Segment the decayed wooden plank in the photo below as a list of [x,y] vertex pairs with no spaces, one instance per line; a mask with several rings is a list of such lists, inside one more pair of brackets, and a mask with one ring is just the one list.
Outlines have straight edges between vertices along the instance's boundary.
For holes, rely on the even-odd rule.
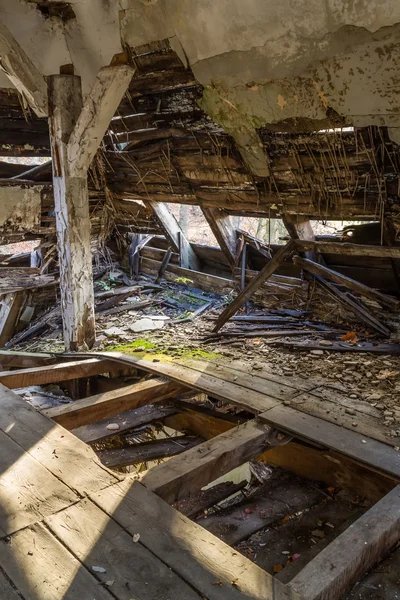
[[11,368],[24,368],[39,367],[47,365],[55,364],[56,362],[60,362],[56,357],[50,354],[46,353],[22,352],[16,351],[0,350],[0,364],[3,369],[4,367]]
[[172,503],[194,492],[252,458],[263,452],[266,448],[266,442],[270,429],[263,427],[252,422],[248,422],[222,434],[148,471],[143,477],[141,481],[148,489],[156,493],[167,502]]
[[293,240],[290,240],[285,246],[281,248],[269,262],[265,266],[256,277],[254,277],[248,285],[240,293],[226,308],[221,314],[217,320],[213,331],[217,332],[237,311],[252,295],[281,265],[290,255],[295,250],[295,244]]
[[192,589],[177,575],[140,543],[133,543],[131,535],[105,513],[89,500],[85,499],[71,507],[48,518],[46,524],[62,543],[90,570],[93,565],[102,566],[107,572],[95,574],[101,582],[114,581],[109,591],[120,600],[132,600],[133,596],[141,600],[153,600],[157,598],[173,598],[193,600],[199,600],[198,594]]
[[171,507],[164,501],[137,482],[127,481],[91,495],[91,499],[132,535],[139,533],[141,543],[209,600],[298,600],[297,595],[285,586],[233,549]]
[[117,370],[115,364],[106,360],[100,360],[97,358],[90,358],[90,359],[40,367],[13,371],[0,372],[0,382],[4,385],[11,389],[27,387],[33,385],[41,385],[85,377],[96,375],[107,372]]
[[0,431],[0,529],[7,534],[9,534],[38,521],[50,514],[64,508],[77,500],[77,496],[65,485],[55,477],[4,433]]
[[370,438],[365,438],[356,432],[348,430],[313,416],[297,411],[285,406],[278,406],[258,416],[259,420],[280,430],[288,432],[299,438],[314,442],[320,446],[330,448],[350,458],[365,464],[376,470],[387,473],[396,477],[400,477],[400,453],[388,445]]
[[333,270],[307,259],[295,257],[293,262],[297,265],[313,274],[345,286],[367,298],[369,298],[379,303],[392,309],[397,309],[400,303],[398,299],[382,293],[359,282],[352,279]]
[[290,582],[289,586],[307,600],[335,600],[341,597],[344,592],[382,556],[397,542],[400,536],[400,486],[397,486],[323,550]]
[[42,412],[67,429],[73,429],[107,417],[154,402],[158,402],[176,396],[188,390],[177,383],[157,378],[134,384],[128,386],[75,401],[73,403],[45,410]]
[[178,409],[171,406],[146,405],[139,408],[119,413],[112,418],[112,423],[118,425],[118,430],[110,430],[106,428],[111,422],[109,418],[104,419],[73,429],[72,433],[81,440],[87,443],[91,443],[105,439],[152,422],[163,419],[177,412]]
[[0,430],[6,432],[8,436],[53,474],[71,488],[82,494],[101,489],[121,479],[117,474],[112,473],[100,464],[91,448],[67,431],[36,411],[13,392],[0,385]]
[[176,364],[170,361],[160,361],[155,363],[145,359],[126,355],[122,353],[114,352],[108,352],[106,353],[97,353],[96,356],[105,357],[127,365],[136,367],[159,375],[163,375],[188,387],[196,389],[210,394],[217,399],[224,400],[243,406],[254,412],[262,412],[280,403],[280,401],[271,395],[258,392],[239,385],[240,381],[233,383],[226,382],[205,373],[200,373],[193,369]]
[[102,463],[109,467],[113,468],[127,466],[163,458],[165,458],[188,452],[191,448],[200,444],[202,440],[200,438],[196,438],[185,436],[180,436],[163,439],[159,439],[146,442],[133,444],[128,447],[122,448],[108,448],[98,451],[98,455]]
[[77,600],[81,599],[110,600],[114,598],[108,591],[101,586],[96,578],[40,523],[16,533],[9,539],[0,541],[0,564],[13,583],[22,594],[26,600]]

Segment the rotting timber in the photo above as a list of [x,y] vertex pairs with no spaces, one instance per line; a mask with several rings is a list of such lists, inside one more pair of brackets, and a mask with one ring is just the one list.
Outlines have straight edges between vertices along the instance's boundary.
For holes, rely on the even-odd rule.
[[[3,206],[1,236],[3,243],[25,239],[41,239],[33,266],[30,256],[7,257],[0,269],[3,296],[0,343],[11,347],[63,327],[68,351],[94,345],[94,319],[139,311],[172,305],[164,281],[182,280],[196,288],[220,293],[220,298],[201,296],[198,308],[180,319],[210,318],[212,329],[202,343],[212,344],[252,338],[326,351],[399,353],[396,334],[399,294],[398,147],[384,126],[342,128],[335,115],[318,131],[295,127],[259,128],[258,171],[252,172],[242,146],[199,108],[203,90],[166,41],[131,49],[102,69],[83,104],[79,78],[70,71],[46,80],[35,71],[31,108],[26,106],[31,78],[22,75],[16,90],[0,93],[2,128],[0,144],[4,156],[53,156],[52,162],[32,167],[0,163]],[[382,423],[380,409],[321,382],[211,361],[118,353],[40,355],[5,351],[1,356],[0,391],[5,515],[0,522],[0,590],[13,599],[18,593],[29,599],[38,587],[51,597],[76,599],[91,592],[102,598],[129,598],[133,590],[143,600],[168,592],[180,598],[339,599],[400,537],[399,509],[400,443],[394,412]],[[331,502],[347,516],[335,526],[327,516],[312,532],[309,547],[276,558],[276,563],[257,563],[254,550],[260,531],[270,545],[267,528],[273,524],[286,543],[284,524],[312,511],[324,515],[322,500]],[[166,203],[199,205],[219,244],[219,249],[190,244]],[[288,232],[286,246],[274,247],[233,227],[230,216],[282,217]],[[35,411],[9,389],[57,384],[75,400]],[[355,227],[351,238],[344,234],[321,239],[313,233],[313,220],[374,221]],[[109,253],[126,257],[128,241],[132,268],[120,269],[120,288],[100,289],[117,262]],[[247,483],[226,481],[206,491],[203,487],[249,462],[253,477]],[[43,581],[43,570],[56,558],[63,567],[63,581]],[[8,39],[25,75],[30,64],[19,45]],[[170,458],[138,475],[130,467]],[[345,489],[355,496],[345,508],[336,497]],[[20,502],[18,482],[24,479],[31,493]],[[234,315],[252,300],[262,303],[257,309]],[[347,317],[333,327],[339,304]],[[132,301],[132,294],[149,292],[153,296]],[[46,97],[49,91],[52,102],[48,126]],[[241,289],[231,304],[225,296]],[[27,307],[39,318],[26,318]],[[217,508],[233,493],[234,501]],[[167,436],[155,435],[167,427]]]

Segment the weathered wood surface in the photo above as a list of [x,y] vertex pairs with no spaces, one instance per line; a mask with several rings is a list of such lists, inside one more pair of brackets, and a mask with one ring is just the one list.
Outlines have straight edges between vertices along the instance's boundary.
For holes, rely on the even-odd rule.
[[267,411],[258,417],[261,423],[265,423],[279,430],[287,432],[298,438],[312,442],[320,447],[332,449],[356,461],[397,478],[400,477],[400,453],[391,446],[364,436],[354,431],[349,431],[344,428],[325,421],[321,419],[295,410],[290,407],[280,406]]
[[195,492],[216,479],[265,451],[270,429],[258,425],[252,422],[248,422],[224,433],[168,461],[168,463],[157,466],[144,475],[141,481],[148,489],[156,493],[167,502],[172,503]]
[[187,452],[194,447],[201,443],[201,439],[185,436],[178,436],[165,439],[152,440],[152,441],[133,444],[128,447],[120,448],[108,448],[100,450],[97,453],[102,463],[108,467],[113,468],[117,468],[175,456]]
[[131,535],[92,502],[87,499],[46,519],[46,524],[68,550],[76,556],[90,572],[93,565],[102,566],[107,572],[92,574],[104,584],[108,581],[114,582],[109,588],[111,594],[119,600],[130,600],[134,598],[140,600],[153,600],[157,598],[176,598],[180,600],[199,600],[199,595],[183,579],[143,545],[140,540],[134,544]]
[[75,401],[69,404],[45,410],[45,414],[67,429],[72,429],[130,410],[154,402],[159,402],[169,398],[174,397],[188,390],[183,385],[157,378],[141,382]]
[[217,332],[237,311],[252,294],[259,289],[262,284],[266,282],[271,275],[277,270],[284,261],[295,249],[295,243],[291,240],[275,254],[275,255],[260,272],[239,294],[226,308],[221,314],[217,320],[214,329]]
[[12,389],[27,387],[33,385],[42,385],[97,375],[117,370],[114,362],[105,360],[94,357],[83,360],[74,361],[34,368],[0,372],[0,383]]
[[9,534],[41,520],[45,517],[77,501],[77,495],[68,487],[51,473],[7,435],[0,430],[0,533]]
[[[155,421],[160,421],[177,412],[178,409],[172,406],[159,406],[151,404],[123,412],[120,412],[111,419],[107,418],[103,419],[72,429],[72,433],[81,440],[87,443],[91,443],[96,442],[118,435],[127,431]],[[106,429],[110,423],[117,424],[119,429],[115,430]]]
[[70,174],[74,177],[86,176],[89,167],[101,143],[112,118],[119,104],[127,89],[135,71],[133,66],[121,64],[101,68],[87,97],[68,142],[68,160],[70,164]]
[[115,598],[106,589],[99,585],[94,573],[82,567],[80,561],[57,540],[55,536],[40,523],[17,532],[8,539],[0,541],[0,566],[23,596],[24,599],[35,600],[77,600],[85,598],[94,598],[98,600],[111,600]]
[[193,369],[176,364],[171,361],[161,361],[155,363],[149,360],[126,355],[122,353],[114,352],[98,354],[97,356],[105,357],[130,366],[134,366],[159,375],[163,375],[185,386],[209,393],[215,398],[223,400],[227,400],[233,403],[245,406],[251,411],[260,412],[279,404],[279,400],[272,396],[267,394],[251,390],[241,385],[239,381],[232,383],[227,382],[206,373],[200,373]]
[[58,479],[63,482],[70,488],[83,495],[87,494],[89,490],[101,489],[122,479],[116,474],[112,473],[100,464],[91,448],[64,429],[60,427],[30,406],[13,392],[0,385],[0,430],[7,434],[22,450],[27,453]]
[[87,172],[77,175],[72,168],[68,153],[68,142],[81,114],[83,102],[80,77],[71,75],[54,75],[48,78],[50,112],[49,117],[50,135],[53,165],[53,183],[60,276],[61,305],[65,346],[67,350],[75,350],[92,347],[95,341],[94,301],[90,233],[89,196],[88,191]]
[[289,587],[300,594],[302,598],[309,600],[335,600],[341,597],[351,584],[356,582],[358,578],[377,562],[400,538],[400,486],[397,486],[355,522],[348,527],[345,531],[323,550],[290,582]]
[[[93,502],[103,510],[132,535],[140,534],[140,543],[166,564],[202,595],[211,600],[298,600],[296,595],[288,595],[287,588],[253,563],[172,508],[165,502],[137,482],[125,481],[124,483],[113,486],[103,492],[90,495]],[[221,585],[215,583],[221,580]]]

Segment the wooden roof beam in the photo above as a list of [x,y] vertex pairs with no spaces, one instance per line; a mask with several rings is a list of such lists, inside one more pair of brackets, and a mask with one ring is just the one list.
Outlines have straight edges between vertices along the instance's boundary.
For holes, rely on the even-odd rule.
[[46,117],[48,114],[48,99],[47,84],[44,77],[33,63],[2,21],[0,21],[0,67],[5,73],[11,82],[26,100],[29,105],[39,117]]

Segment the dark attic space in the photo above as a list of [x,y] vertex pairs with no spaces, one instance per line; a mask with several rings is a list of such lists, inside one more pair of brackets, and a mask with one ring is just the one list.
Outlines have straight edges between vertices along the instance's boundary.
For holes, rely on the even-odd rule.
[[333,1],[209,0],[0,0],[0,600],[400,600],[400,5],[390,0]]

